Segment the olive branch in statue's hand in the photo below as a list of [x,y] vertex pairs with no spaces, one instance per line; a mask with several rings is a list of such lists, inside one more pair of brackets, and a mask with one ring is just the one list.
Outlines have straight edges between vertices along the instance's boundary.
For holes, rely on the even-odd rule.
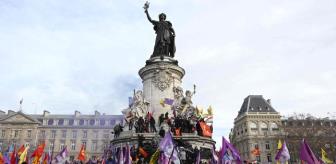
[[145,13],[148,9],[149,7],[149,3],[150,4],[147,0],[143,7],[145,9]]

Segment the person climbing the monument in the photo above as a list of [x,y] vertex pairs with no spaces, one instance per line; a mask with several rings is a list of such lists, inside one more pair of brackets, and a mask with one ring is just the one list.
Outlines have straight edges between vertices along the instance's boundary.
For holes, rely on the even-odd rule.
[[164,55],[165,56],[174,57],[175,51],[176,51],[175,44],[175,32],[170,21],[166,21],[166,14],[163,13],[159,14],[159,21],[153,20],[151,18],[148,12],[149,4],[147,1],[144,6],[145,12],[148,20],[154,25],[154,29],[156,33],[156,38],[154,47],[154,51],[151,57],[160,56],[162,60]]

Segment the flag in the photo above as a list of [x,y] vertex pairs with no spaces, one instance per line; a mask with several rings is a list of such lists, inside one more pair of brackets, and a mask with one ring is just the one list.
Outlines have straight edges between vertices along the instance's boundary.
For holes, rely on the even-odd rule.
[[165,107],[165,105],[173,105],[174,101],[174,99],[166,98],[162,99],[160,99],[160,105],[161,103],[162,107]]
[[157,164],[158,159],[160,154],[160,149],[157,149],[153,154],[151,157],[149,164]]
[[166,132],[165,136],[164,137],[160,142],[159,147],[160,150],[163,151],[163,160],[168,162],[170,161],[175,163],[173,164],[180,164],[180,159],[179,161],[178,153],[173,142],[173,139],[170,132]]
[[129,143],[126,147],[125,163],[126,164],[131,164],[132,162],[130,150],[130,148]]
[[282,144],[280,139],[278,141],[277,148],[279,151],[282,147]]
[[327,158],[327,154],[324,149],[321,148],[321,160],[326,164],[333,164],[333,161]]
[[227,161],[229,162],[234,161],[237,163],[235,164],[241,164],[241,158],[239,152],[234,148],[232,144],[230,144],[223,136],[222,138],[222,147],[220,155],[220,159],[219,160],[223,163]]
[[39,145],[35,150],[31,156],[33,158],[34,158],[33,164],[38,164],[40,163],[40,159],[43,154],[45,146],[45,143],[43,143]]
[[260,156],[261,151],[260,151],[258,147],[256,147],[250,152],[255,156]]
[[211,150],[212,156],[211,160],[213,164],[217,164],[218,162],[218,158],[217,154],[215,150],[215,147],[214,144]]
[[309,146],[305,140],[303,139],[300,145],[300,150],[299,157],[300,155],[300,160],[307,162],[309,164],[320,164],[319,160],[317,159]]
[[19,157],[25,150],[25,146],[23,144],[18,150],[17,154],[18,154]]
[[148,156],[148,153],[141,147],[139,145],[139,153],[145,158],[149,157]]
[[288,149],[286,145],[286,142],[284,141],[280,149],[277,153],[275,159],[276,160],[280,162],[282,164],[286,163],[290,158],[290,155]]
[[77,159],[81,161],[85,161],[86,159],[85,149],[85,145],[83,144],[78,155]]
[[120,147],[118,157],[118,164],[124,164],[124,156],[123,147]]
[[203,136],[208,137],[212,137],[212,132],[210,126],[208,126],[205,122],[201,121],[199,123],[202,130],[202,132]]
[[196,159],[196,163],[194,164],[200,164],[200,151],[198,151],[197,158]]
[[[68,152],[67,147],[66,145],[60,153],[59,151],[59,155],[58,153],[55,158],[57,163],[64,163],[65,160],[68,155]],[[51,159],[49,160],[52,160],[52,156]]]
[[11,155],[10,162],[10,164],[16,164],[17,162],[17,157],[16,148],[14,145],[14,149]]
[[23,162],[27,161],[27,154],[29,147],[28,145],[24,150],[22,150],[24,151],[19,154],[20,149],[23,147],[25,146],[22,145],[21,147],[18,151],[19,160],[19,164],[21,164]]
[[46,153],[48,152],[46,152],[43,159],[42,164],[49,164],[50,156],[50,152]]
[[4,156],[3,156],[1,152],[0,153],[0,164],[4,164],[5,162]]

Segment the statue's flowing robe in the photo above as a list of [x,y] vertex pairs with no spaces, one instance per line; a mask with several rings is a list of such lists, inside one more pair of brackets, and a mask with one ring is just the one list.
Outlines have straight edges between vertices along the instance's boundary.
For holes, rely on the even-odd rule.
[[175,50],[175,45],[174,36],[172,35],[173,31],[172,24],[168,21],[152,21],[153,25],[154,25],[154,29],[156,32],[156,37],[153,55],[151,56],[157,56],[164,55],[172,57],[174,57]]

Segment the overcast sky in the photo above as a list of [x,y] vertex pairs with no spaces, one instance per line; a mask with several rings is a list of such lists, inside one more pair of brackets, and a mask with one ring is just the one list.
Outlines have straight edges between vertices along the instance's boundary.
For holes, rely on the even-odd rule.
[[[157,19],[157,15],[162,12],[167,13],[167,20],[171,21],[176,32],[176,58],[186,71],[183,81],[183,89],[192,89],[193,84],[197,84],[197,91],[193,101],[195,105],[206,107],[212,105],[215,111],[215,139],[219,139],[222,135],[227,136],[244,98],[249,95],[264,95],[264,99],[272,99],[272,106],[283,115],[295,113],[310,113],[320,117],[326,117],[328,112],[336,114],[336,88],[336,0],[260,0],[250,1],[236,0],[232,1],[222,0],[152,0],[149,11],[153,19]],[[41,114],[43,110],[48,110],[53,114],[59,113],[73,114],[76,109],[85,114],[93,114],[94,110],[109,114],[120,114],[120,110],[127,106],[128,98],[134,89],[141,89],[142,85],[137,71],[145,65],[145,61],[149,58],[153,49],[155,34],[151,24],[147,21],[142,7],[145,1],[139,0],[0,0],[0,109],[5,111],[9,110],[18,110],[19,100],[23,97],[23,109],[24,113]]]

